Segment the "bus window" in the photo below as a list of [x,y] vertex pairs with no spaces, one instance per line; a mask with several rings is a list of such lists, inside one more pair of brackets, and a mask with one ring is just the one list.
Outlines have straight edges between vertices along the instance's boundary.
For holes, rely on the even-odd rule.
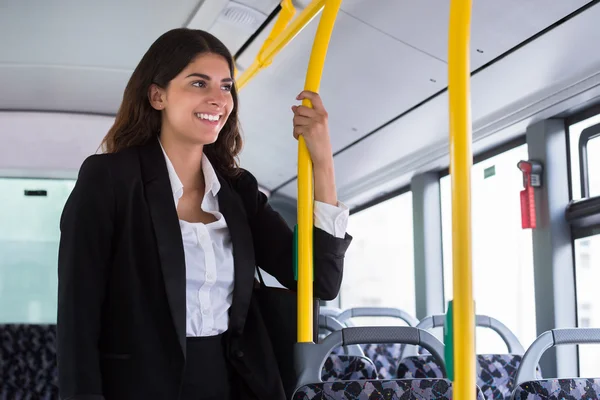
[[[600,123],[600,114],[576,123],[569,126],[569,145],[571,178],[572,200],[578,200],[584,196],[581,192],[579,142],[582,132],[586,129]],[[600,154],[600,138],[594,138],[589,141],[587,150],[588,154],[587,158],[588,162],[587,169],[588,173],[590,196],[595,196],[600,195],[600,177],[597,172],[600,165],[600,160],[597,159]]]
[[[600,235],[596,235],[575,240],[575,263],[576,273],[577,305],[578,327],[585,328],[600,328],[600,298],[597,293],[600,279]],[[600,345],[581,345],[579,348],[579,358],[580,376],[595,376],[600,374]]]
[[67,180],[0,178],[0,255],[0,323],[55,323],[57,302],[57,264],[60,216],[66,200],[74,186],[75,181]]
[[[472,238],[473,288],[477,313],[496,318],[505,324],[519,339],[526,349],[536,337],[536,327],[532,236],[531,230],[522,230],[521,225],[520,198],[519,193],[522,189],[522,176],[517,167],[517,162],[528,158],[527,145],[522,145],[474,165],[472,169]],[[446,301],[452,299],[451,186],[450,176],[445,176],[440,182],[442,213],[443,258],[444,262],[444,289]],[[490,330],[481,328],[477,330],[477,341],[476,348],[478,353],[502,353],[508,350],[498,335]]]
[[[574,240],[574,249],[578,327],[585,328],[600,328],[600,299],[597,295],[597,283],[600,279],[600,269],[598,265],[600,261],[600,235],[582,237]],[[571,166],[571,180],[572,199],[577,200],[584,197],[581,189],[580,172],[579,143],[582,133],[587,129],[595,130],[594,126],[600,123],[600,114],[569,126],[569,135]],[[600,196],[600,142],[600,137],[592,137],[587,143],[587,165],[583,167],[587,170],[589,197]],[[579,360],[580,376],[590,376],[600,374],[600,345],[580,345],[579,350]]]
[[[413,315],[415,314],[414,266],[412,202],[412,192],[407,192],[350,216],[347,230],[354,238],[345,258],[344,277],[340,293],[340,305],[342,309],[357,307],[390,307],[399,308]],[[376,323],[382,325],[382,319],[373,320],[366,318],[361,318],[360,324]],[[396,324],[399,320],[385,321]]]
[[599,175],[600,167],[600,136],[590,140],[587,145],[588,163],[587,167],[588,171],[589,191],[590,196],[600,196],[600,173]]

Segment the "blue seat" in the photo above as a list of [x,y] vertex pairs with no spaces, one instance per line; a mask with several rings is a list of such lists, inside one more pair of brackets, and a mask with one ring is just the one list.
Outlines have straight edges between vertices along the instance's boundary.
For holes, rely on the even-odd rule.
[[582,378],[584,377],[565,379],[537,379],[536,368],[543,353],[552,347],[563,345],[570,345],[600,343],[600,329],[580,328],[573,328],[569,329],[556,329],[545,332],[537,338],[527,351],[521,363],[515,379],[516,383],[512,399],[517,400],[552,400],[556,399],[575,400],[600,400],[600,378]]
[[58,399],[58,373],[56,355],[56,325],[49,325],[4,324],[0,326],[0,399],[12,400],[23,399],[48,400]]

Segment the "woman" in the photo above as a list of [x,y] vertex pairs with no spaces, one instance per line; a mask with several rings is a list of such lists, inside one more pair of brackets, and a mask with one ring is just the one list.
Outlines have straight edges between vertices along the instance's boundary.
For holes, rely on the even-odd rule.
[[[58,357],[61,398],[82,400],[151,399],[279,399],[285,397],[270,341],[253,293],[255,266],[259,266],[292,290],[296,284],[292,270],[293,234],[279,215],[269,205],[253,176],[235,164],[242,143],[238,127],[238,100],[233,78],[233,59],[224,45],[212,35],[199,30],[177,29],[164,34],[151,46],[130,78],[114,124],[103,141],[105,154],[89,156],[83,163],[76,186],[66,204],[61,221],[58,303]],[[310,98],[314,108],[293,106],[294,137],[304,136],[314,164],[315,195],[315,296],[330,300],[338,294],[342,278],[343,258],[352,238],[344,232],[348,212],[336,197],[326,112],[317,93],[303,92],[297,99]]]

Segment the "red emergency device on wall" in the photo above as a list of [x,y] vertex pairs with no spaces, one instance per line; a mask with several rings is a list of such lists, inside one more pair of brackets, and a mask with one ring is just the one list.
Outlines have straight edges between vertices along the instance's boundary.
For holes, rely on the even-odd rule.
[[522,227],[524,229],[536,229],[536,224],[535,188],[541,186],[541,180],[542,166],[539,162],[533,161],[520,161],[517,166],[523,174],[523,183],[524,189],[520,192]]

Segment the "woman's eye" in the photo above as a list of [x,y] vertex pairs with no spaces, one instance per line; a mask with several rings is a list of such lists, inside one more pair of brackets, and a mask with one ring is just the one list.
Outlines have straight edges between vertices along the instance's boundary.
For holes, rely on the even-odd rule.
[[193,82],[192,85],[197,87],[201,87],[202,88],[206,86],[206,83],[203,81],[195,81],[197,82]]
[[229,92],[232,90],[232,85],[226,85],[222,86],[222,89]]

